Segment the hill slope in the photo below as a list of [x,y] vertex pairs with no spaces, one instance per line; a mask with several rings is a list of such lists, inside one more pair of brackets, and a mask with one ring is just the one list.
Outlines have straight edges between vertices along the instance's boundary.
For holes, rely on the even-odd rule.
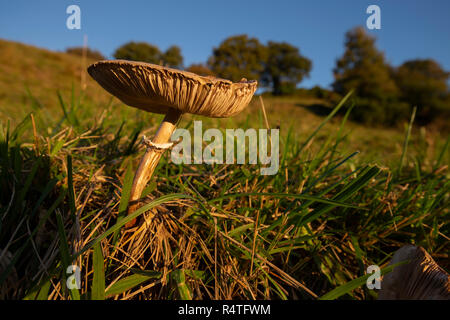
[[[64,98],[69,99],[73,87],[75,95],[79,95],[81,78],[82,64],[81,58],[70,54],[55,52],[15,42],[0,39],[0,117],[4,119],[9,118],[14,124],[33,109],[33,103],[36,107],[36,102],[43,108],[60,112],[57,93],[59,89]],[[109,99],[109,95],[97,85],[87,76],[87,82],[86,99],[104,103]],[[88,60],[87,64],[94,62]]]
[[[86,89],[81,92],[81,72],[94,60],[88,60],[84,68],[80,57],[65,53],[52,51],[16,42],[0,40],[0,119],[4,121],[10,120],[12,128],[29,113],[39,108],[44,117],[51,118],[62,117],[63,113],[57,93],[60,92],[65,103],[69,104],[72,97],[72,89],[76,100],[83,94],[83,107],[90,109],[89,116],[97,115],[112,97],[86,74]],[[305,138],[323,121],[324,115],[332,109],[322,100],[311,98],[287,97],[264,97],[265,106],[269,122],[272,127],[279,126],[281,137],[285,136],[290,128],[300,139]],[[358,150],[362,152],[358,159],[389,165],[391,161],[399,161],[404,137],[404,130],[368,127],[355,123],[347,122],[346,129],[352,133],[345,139],[346,151],[350,153]],[[262,119],[260,101],[256,96],[249,107],[233,119],[202,119],[205,123],[205,127],[232,128],[247,126],[266,127]],[[446,137],[440,137],[438,133],[431,133],[422,128],[420,133],[412,135],[414,140],[425,142],[416,150],[412,150],[411,156],[418,152],[434,154],[442,144]],[[339,129],[340,118],[333,119],[317,136],[314,145],[318,147],[332,134]],[[136,117],[143,117],[143,113],[123,105],[115,98],[112,112],[137,112]],[[321,114],[315,114],[313,106],[321,105]],[[185,122],[199,117],[185,115],[183,118]]]

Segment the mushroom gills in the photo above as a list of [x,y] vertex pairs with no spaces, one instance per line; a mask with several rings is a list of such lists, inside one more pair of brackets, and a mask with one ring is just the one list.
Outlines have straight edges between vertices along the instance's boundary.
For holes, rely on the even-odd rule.
[[390,264],[391,265],[404,261],[409,261],[408,263],[398,266],[391,272],[384,276],[381,285],[381,289],[378,296],[378,300],[450,300],[450,275],[438,265],[431,256],[423,248],[410,245],[406,245],[396,251]]

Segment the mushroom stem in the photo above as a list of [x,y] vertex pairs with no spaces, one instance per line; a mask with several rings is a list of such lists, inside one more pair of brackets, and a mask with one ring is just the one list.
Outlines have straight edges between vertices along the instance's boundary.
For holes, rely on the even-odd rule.
[[[152,147],[148,147],[140,162],[139,166],[136,172],[131,189],[129,201],[131,202],[139,199],[146,185],[151,178],[156,167],[161,157],[165,150],[163,149],[157,149]],[[175,109],[169,108],[169,110],[159,127],[152,141],[155,144],[163,144],[168,143],[172,134],[176,128],[176,126],[181,117],[182,113]],[[137,204],[136,203],[129,205],[128,214],[134,212],[137,208]],[[132,227],[136,223],[136,219],[134,219],[127,223],[126,227]]]

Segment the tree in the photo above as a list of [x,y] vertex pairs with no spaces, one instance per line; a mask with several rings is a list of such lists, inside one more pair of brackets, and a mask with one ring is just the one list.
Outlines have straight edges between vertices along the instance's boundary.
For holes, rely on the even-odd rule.
[[213,49],[213,53],[208,62],[208,66],[217,76],[234,81],[239,81],[243,78],[247,78],[253,80],[259,80],[262,72],[264,69],[264,63],[266,60],[266,48],[255,38],[250,38],[246,35],[239,35],[227,38],[218,47]]
[[450,109],[450,105],[449,92],[447,84],[447,80],[449,79],[450,73],[445,71],[437,62],[431,59],[419,59],[407,61],[394,71],[395,80],[401,92],[401,99],[409,104],[410,108],[417,106],[416,119],[423,124],[427,123],[436,118],[442,116],[444,112],[448,116]]
[[267,45],[267,58],[261,79],[264,85],[271,86],[275,95],[288,94],[293,93],[298,83],[301,82],[304,77],[309,75],[312,65],[311,61],[305,57],[301,55],[298,48],[287,43],[283,42],[281,43],[269,41]]
[[[88,59],[97,60],[104,60],[105,58],[99,51],[88,48],[86,48],[86,56]],[[82,56],[84,48],[82,47],[71,47],[66,49],[66,53],[72,54],[73,55]]]
[[164,54],[162,54],[161,58],[164,63],[164,65],[166,65],[173,68],[182,68],[183,62],[183,57],[181,53],[181,49],[177,46],[171,46],[166,50]]
[[202,76],[215,76],[214,72],[211,71],[206,65],[202,64],[192,64],[185,70]]
[[149,63],[158,64],[161,62],[162,58],[161,53],[158,47],[144,42],[128,42],[117,49],[113,54],[114,58],[127,60],[147,62]]
[[121,59],[146,62],[154,64],[161,64],[165,66],[176,68],[182,68],[183,62],[183,57],[181,53],[181,49],[177,46],[172,46],[168,48],[165,52],[161,52],[157,46],[144,42],[128,42],[120,47],[116,50],[113,56],[117,59]]
[[375,123],[393,124],[399,119],[405,118],[408,112],[407,107],[402,103],[398,101],[399,90],[391,76],[389,65],[385,61],[384,54],[375,48],[375,38],[367,34],[362,27],[357,27],[346,33],[345,47],[345,51],[342,57],[338,59],[334,71],[335,81],[332,86],[335,91],[342,95],[348,93],[351,89],[355,90],[355,98],[356,106],[352,112],[353,117],[361,121]]

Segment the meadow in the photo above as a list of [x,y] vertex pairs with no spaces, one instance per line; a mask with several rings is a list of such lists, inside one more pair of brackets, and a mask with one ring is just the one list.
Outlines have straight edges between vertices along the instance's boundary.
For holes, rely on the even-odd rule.
[[[19,299],[307,299],[376,299],[378,292],[366,288],[366,268],[378,264],[384,273],[393,252],[405,244],[422,245],[444,269],[449,270],[449,135],[431,128],[414,126],[414,113],[410,122],[395,128],[369,127],[348,121],[348,114],[338,112],[346,105],[352,105],[351,93],[335,105],[316,98],[262,96],[266,117],[257,95],[245,111],[232,119],[209,119],[198,116],[185,115],[179,127],[192,130],[193,120],[203,120],[203,128],[280,128],[280,166],[278,174],[271,176],[259,175],[259,165],[177,165],[171,162],[168,151],[162,158],[140,202],[141,207],[130,216],[126,216],[132,178],[144,146],[140,143],[141,135],[152,136],[163,116],[145,113],[126,106],[106,93],[90,78],[84,91],[80,85],[80,74],[84,69],[78,57],[0,40],[0,216],[0,298]],[[79,266],[80,289],[70,289],[65,284],[72,279],[71,265]],[[136,216],[139,223],[131,230],[123,226]]]

